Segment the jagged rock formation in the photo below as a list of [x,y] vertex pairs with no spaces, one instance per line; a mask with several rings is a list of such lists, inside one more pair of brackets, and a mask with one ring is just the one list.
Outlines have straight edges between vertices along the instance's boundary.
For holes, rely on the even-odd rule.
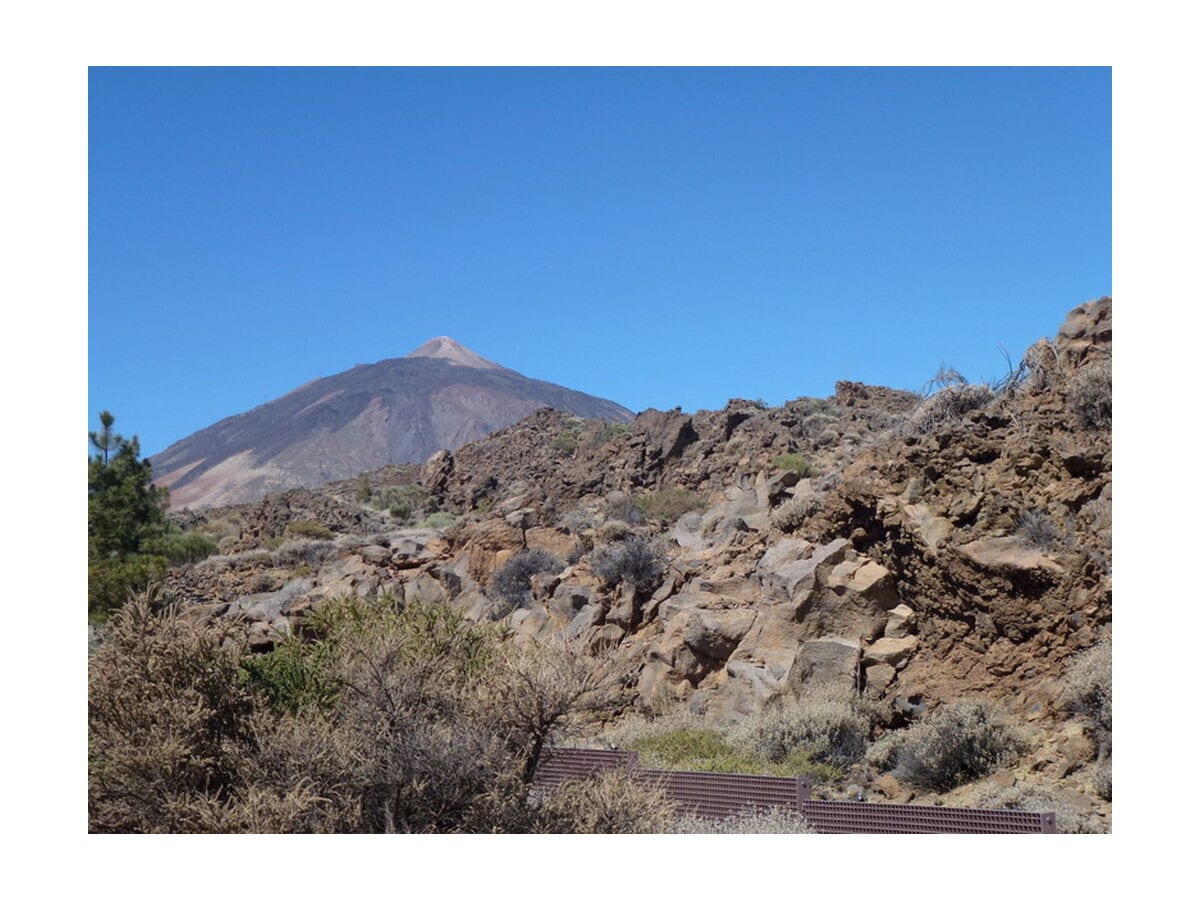
[[286,488],[316,486],[390,464],[423,461],[440,448],[454,449],[546,407],[589,418],[625,422],[633,415],[618,404],[542,381],[533,380],[486,359],[446,337],[432,339],[403,358],[387,360],[310,382],[271,402],[212,425],[178,442],[151,458],[158,484],[170,487],[172,506],[197,508],[246,502]]
[[[209,510],[199,520],[225,524],[225,555],[173,573],[171,590],[206,615],[241,615],[264,650],[312,606],[342,591],[454,604],[473,617],[499,620],[517,641],[577,639],[594,652],[607,652],[624,677],[632,709],[662,713],[683,705],[723,721],[748,716],[816,684],[841,684],[889,706],[896,727],[927,709],[968,696],[988,697],[1037,732],[1033,751],[1020,765],[1095,798],[1082,774],[1091,761],[1089,740],[1060,700],[1067,661],[1111,632],[1111,301],[1105,298],[1073,309],[1056,337],[1031,346],[1017,375],[993,386],[956,385],[930,397],[844,382],[828,400],[800,399],[771,410],[740,399],[715,412],[648,411],[619,426],[544,409],[484,439],[413,465],[372,472],[370,486],[420,485],[431,505],[459,516],[449,529],[406,529],[355,497],[354,482],[282,495],[235,509]],[[598,555],[630,534],[658,546],[664,569],[650,590],[604,580],[597,572]],[[533,576],[528,597],[514,610],[497,602],[490,579],[515,553],[541,547],[562,561],[561,570]],[[281,542],[290,522],[303,519],[330,528],[330,539]],[[888,775],[873,788],[896,800],[898,788]]]

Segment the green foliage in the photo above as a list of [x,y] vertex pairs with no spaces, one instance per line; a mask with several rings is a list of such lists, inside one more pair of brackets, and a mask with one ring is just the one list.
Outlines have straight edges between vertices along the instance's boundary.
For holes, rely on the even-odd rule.
[[312,705],[325,710],[331,708],[339,696],[339,686],[329,670],[336,644],[329,640],[308,642],[295,637],[290,637],[268,653],[244,659],[241,673],[248,684],[263,691],[274,709],[294,714]]
[[310,520],[296,520],[288,523],[285,530],[285,535],[291,537],[302,537],[323,540],[330,540],[333,536],[333,532],[328,528]]
[[550,442],[550,449],[565,456],[570,456],[574,454],[578,445],[578,438],[576,434],[568,430],[564,430],[556,435]]
[[90,557],[88,565],[88,582],[89,612],[102,620],[108,612],[121,606],[131,594],[142,590],[148,585],[159,582],[165,577],[168,567],[167,560],[163,557],[144,554],[132,554],[119,558],[108,558]]
[[246,683],[264,692],[274,709],[292,714],[312,707],[329,710],[338,702],[342,686],[337,670],[339,659],[347,653],[381,642],[388,643],[392,663],[418,666],[449,659],[457,678],[469,679],[483,672],[494,660],[494,634],[483,627],[470,625],[458,613],[443,605],[411,603],[400,609],[389,594],[375,600],[346,596],[334,598],[305,618],[297,635],[292,635],[267,654],[246,658],[241,666]]
[[429,510],[431,504],[428,492],[422,485],[415,484],[385,486],[376,493],[373,502],[377,508],[388,509],[392,517],[400,520],[406,524],[423,512]]
[[599,434],[599,442],[606,443],[620,436],[629,434],[630,429],[628,425],[624,423],[617,423],[605,421],[601,427]]
[[667,488],[662,490],[640,494],[636,499],[636,506],[647,518],[668,523],[673,523],[686,513],[704,507],[704,502],[700,496],[692,491],[679,488]]
[[450,512],[443,511],[434,513],[421,520],[418,524],[419,528],[443,530],[452,526],[457,522],[457,516]]
[[809,462],[805,457],[798,453],[787,453],[776,458],[772,461],[776,467],[786,470],[797,472],[802,478],[811,476],[811,467]]
[[708,729],[679,728],[663,732],[651,733],[634,739],[629,747],[638,751],[643,766],[673,770],[774,775],[791,777],[806,776],[823,782],[837,781],[842,772],[834,766],[814,760],[809,753],[801,750],[793,751],[777,760],[771,760],[738,749],[719,731]]
[[99,452],[88,460],[88,521],[89,611],[100,615],[123,604],[131,590],[140,590],[164,573],[168,559],[152,551],[148,545],[169,533],[165,514],[169,492],[153,485],[150,461],[140,459],[140,448],[136,436],[128,440],[112,432],[113,416],[106,411],[101,414],[102,431],[89,433],[89,439]]
[[217,544],[210,536],[196,532],[181,532],[173,529],[161,536],[144,541],[143,548],[147,553],[166,558],[171,565],[181,565],[200,561],[217,552]]

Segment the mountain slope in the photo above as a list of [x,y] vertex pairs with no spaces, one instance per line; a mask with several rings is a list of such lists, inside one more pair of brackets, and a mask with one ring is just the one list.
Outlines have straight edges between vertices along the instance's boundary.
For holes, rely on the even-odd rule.
[[158,483],[171,489],[173,507],[200,507],[251,501],[276,490],[319,485],[392,463],[422,462],[439,449],[453,449],[514,423],[545,406],[583,417],[627,422],[633,414],[616,403],[525,376],[490,361],[446,337],[432,339],[404,358],[390,359],[312,381],[269,403],[223,420],[180,441],[151,458]]

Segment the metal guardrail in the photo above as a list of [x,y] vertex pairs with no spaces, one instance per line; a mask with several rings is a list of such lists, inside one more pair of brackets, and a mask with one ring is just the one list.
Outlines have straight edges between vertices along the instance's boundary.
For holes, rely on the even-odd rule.
[[547,790],[569,779],[590,777],[608,771],[626,771],[639,782],[661,789],[682,813],[720,819],[748,809],[776,808],[794,811],[803,817],[814,830],[823,833],[940,833],[944,834],[1055,833],[1055,814],[1047,812],[809,800],[811,783],[807,778],[640,769],[637,752],[628,751],[555,748],[545,753],[535,776],[535,784]]
[[802,805],[801,814],[811,827],[822,833],[895,834],[928,833],[951,834],[1056,833],[1055,814],[1024,811],[835,801],[807,801]]
[[660,789],[676,806],[680,813],[715,818],[723,818],[748,809],[781,808],[801,812],[801,805],[809,795],[811,784],[809,779],[735,774],[637,769],[634,774],[637,781]]

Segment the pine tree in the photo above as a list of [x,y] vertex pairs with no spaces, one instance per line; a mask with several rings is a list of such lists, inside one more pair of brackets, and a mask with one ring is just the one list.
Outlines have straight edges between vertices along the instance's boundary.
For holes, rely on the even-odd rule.
[[168,491],[153,485],[151,462],[140,458],[140,447],[136,436],[128,440],[112,431],[114,416],[106,411],[100,415],[102,431],[89,433],[90,440],[99,452],[89,459],[88,500],[89,605],[91,612],[102,613],[123,603],[131,590],[138,590],[165,574],[167,559],[147,551],[146,544],[168,533],[167,513]]

